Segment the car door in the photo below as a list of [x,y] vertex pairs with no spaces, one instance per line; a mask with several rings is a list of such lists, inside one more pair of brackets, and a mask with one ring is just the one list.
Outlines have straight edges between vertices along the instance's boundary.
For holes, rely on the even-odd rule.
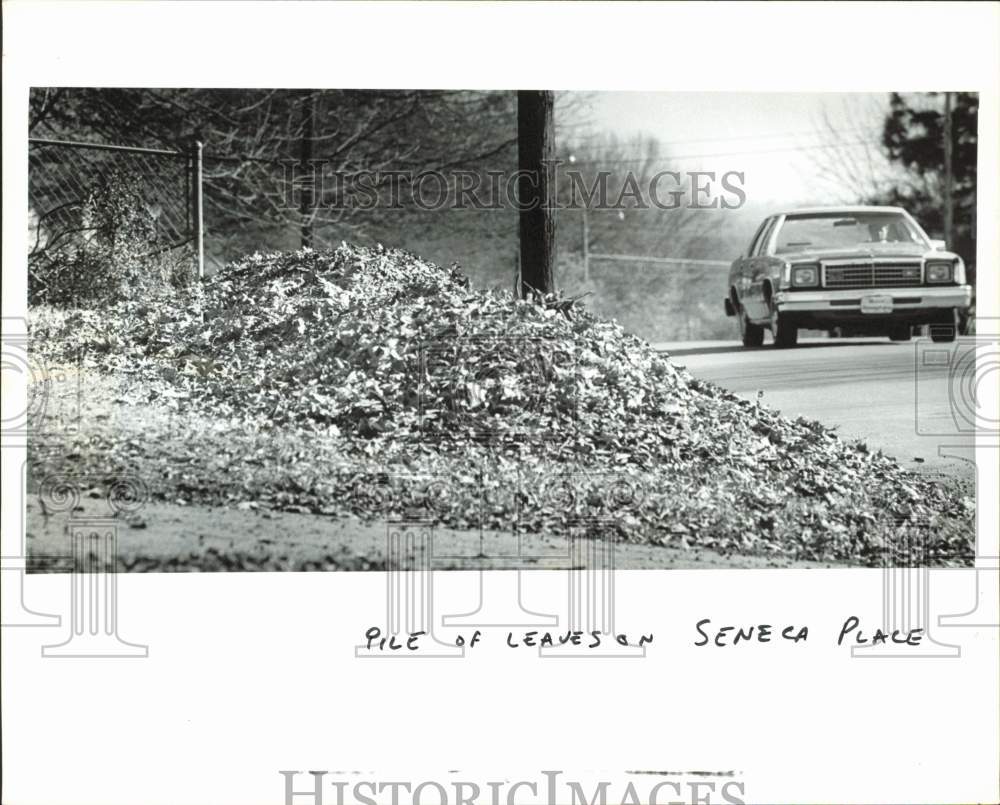
[[769,311],[763,295],[763,286],[769,272],[769,259],[766,253],[768,243],[778,217],[773,215],[765,221],[765,225],[759,233],[752,246],[752,251],[746,261],[746,300],[745,305],[748,315],[751,319],[760,320],[768,317]]
[[747,249],[734,266],[735,281],[741,305],[747,310],[748,314],[752,316],[751,309],[755,302],[750,298],[753,260],[763,234],[770,227],[771,217],[764,219],[756,231]]

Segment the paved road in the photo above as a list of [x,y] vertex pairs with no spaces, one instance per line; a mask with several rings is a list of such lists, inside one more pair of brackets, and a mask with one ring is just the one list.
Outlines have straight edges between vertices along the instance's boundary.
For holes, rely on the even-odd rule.
[[669,353],[674,364],[686,366],[692,374],[720,385],[747,399],[755,399],[763,392],[762,401],[789,416],[806,416],[838,429],[844,438],[861,439],[895,457],[908,469],[973,478],[975,469],[965,460],[940,456],[939,449],[950,445],[968,449],[973,440],[961,415],[972,416],[974,376],[967,369],[974,351],[967,342],[937,345],[924,338],[897,344],[886,339],[823,339],[806,339],[795,349],[778,350],[768,343],[757,349],[745,349],[735,342],[692,342],[654,345]]

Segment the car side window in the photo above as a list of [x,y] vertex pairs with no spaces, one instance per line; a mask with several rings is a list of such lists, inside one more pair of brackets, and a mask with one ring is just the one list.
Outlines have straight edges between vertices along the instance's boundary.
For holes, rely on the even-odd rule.
[[778,219],[777,217],[772,217],[769,221],[768,225],[762,237],[760,238],[755,251],[754,256],[760,256],[765,254],[767,246],[770,241],[772,234]]
[[765,230],[768,229],[772,219],[767,217],[761,224],[755,234],[747,251],[746,256],[751,257],[755,255],[762,236]]

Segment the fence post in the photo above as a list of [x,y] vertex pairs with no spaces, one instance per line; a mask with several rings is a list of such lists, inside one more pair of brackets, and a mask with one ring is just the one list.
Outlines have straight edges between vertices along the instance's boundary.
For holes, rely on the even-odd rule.
[[202,190],[203,172],[203,143],[196,140],[192,146],[192,213],[195,245],[196,249],[198,279],[202,280],[204,276],[204,241],[203,218],[203,194]]

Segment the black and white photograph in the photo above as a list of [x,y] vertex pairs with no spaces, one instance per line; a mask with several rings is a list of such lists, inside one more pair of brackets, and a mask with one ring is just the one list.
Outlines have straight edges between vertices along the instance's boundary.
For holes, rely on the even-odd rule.
[[975,417],[975,308],[978,97],[974,92],[812,94],[32,87],[29,126],[28,360],[33,372],[27,475],[27,547],[31,568],[56,571],[73,555],[65,543],[72,519],[104,515],[117,519],[117,561],[123,571],[382,570],[393,558],[389,529],[433,531],[433,557],[441,568],[561,567],[574,560],[569,541],[612,542],[620,565],[631,568],[969,564],[974,557],[975,481],[970,461],[937,455],[942,434],[971,446]]
[[2,601],[0,608],[3,805],[713,805],[983,803],[1000,801],[1000,8],[998,3],[430,2],[3,0]]

